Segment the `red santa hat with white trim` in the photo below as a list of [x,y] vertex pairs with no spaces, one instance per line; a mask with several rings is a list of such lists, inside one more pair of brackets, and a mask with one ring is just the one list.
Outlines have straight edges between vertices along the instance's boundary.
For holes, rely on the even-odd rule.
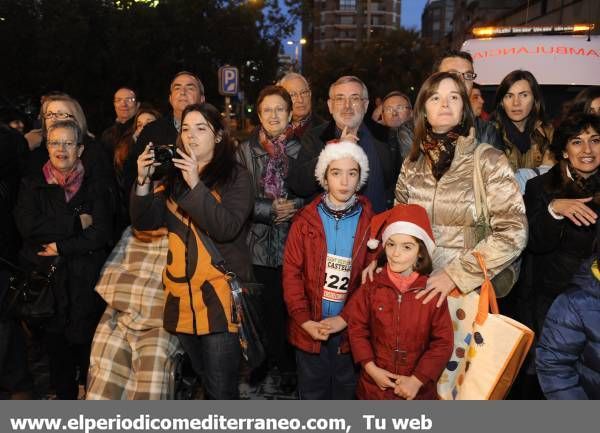
[[389,210],[376,215],[372,218],[370,227],[371,235],[367,245],[371,249],[376,249],[379,245],[379,237],[384,245],[388,238],[395,234],[403,234],[410,235],[423,241],[430,256],[432,256],[435,246],[433,234],[429,218],[426,211],[422,206],[414,204],[400,204]]

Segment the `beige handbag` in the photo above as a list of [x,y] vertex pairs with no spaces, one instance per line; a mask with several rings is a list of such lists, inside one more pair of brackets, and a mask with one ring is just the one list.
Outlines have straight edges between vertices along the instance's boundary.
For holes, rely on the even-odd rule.
[[473,324],[478,311],[479,301],[480,297],[476,290],[464,294],[457,289],[454,289],[447,298],[448,307],[452,321],[453,326],[454,338],[453,353],[438,381],[437,386],[438,397],[443,400],[453,400],[457,398],[460,387],[464,381],[465,373],[467,362],[467,355],[473,335]]
[[473,328],[473,333],[466,356],[466,362],[464,378],[457,386],[457,400],[493,400],[504,399],[513,383],[524,361],[533,342],[534,336],[533,331],[524,325],[499,313],[495,294],[483,257],[480,253],[473,253],[485,275],[485,279],[480,291],[478,309]]

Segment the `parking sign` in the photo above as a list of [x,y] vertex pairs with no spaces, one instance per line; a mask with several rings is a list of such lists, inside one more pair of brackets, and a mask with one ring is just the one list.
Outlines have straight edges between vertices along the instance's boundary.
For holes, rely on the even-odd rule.
[[232,96],[237,94],[239,90],[239,75],[237,67],[228,66],[224,66],[219,68],[219,94],[226,96]]

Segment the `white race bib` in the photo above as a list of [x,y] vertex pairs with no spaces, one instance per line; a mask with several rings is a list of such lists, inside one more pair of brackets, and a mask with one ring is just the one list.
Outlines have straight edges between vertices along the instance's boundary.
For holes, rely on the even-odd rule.
[[328,254],[326,260],[326,275],[324,289],[323,299],[332,302],[345,302],[351,273],[352,261],[351,257],[343,257],[332,254]]

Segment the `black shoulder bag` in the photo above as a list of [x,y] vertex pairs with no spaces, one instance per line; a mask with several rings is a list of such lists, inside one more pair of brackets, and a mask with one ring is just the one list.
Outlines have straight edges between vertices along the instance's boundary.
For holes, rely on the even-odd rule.
[[255,368],[262,364],[266,357],[265,346],[263,339],[264,333],[261,325],[259,311],[259,302],[263,285],[258,283],[242,282],[234,272],[227,270],[226,264],[225,260],[210,237],[201,231],[200,236],[205,246],[213,261],[213,265],[219,269],[228,279],[228,283],[231,289],[232,303],[231,319],[232,323],[239,324],[238,335],[242,354],[245,360],[251,368]]
[[54,276],[61,259],[59,255],[54,260],[46,273],[35,271],[28,272],[22,269],[10,262],[2,258],[0,260],[8,265],[13,269],[13,273],[9,280],[9,287],[0,306],[0,316],[6,318],[13,318],[30,322],[38,322],[53,317],[55,313]]

